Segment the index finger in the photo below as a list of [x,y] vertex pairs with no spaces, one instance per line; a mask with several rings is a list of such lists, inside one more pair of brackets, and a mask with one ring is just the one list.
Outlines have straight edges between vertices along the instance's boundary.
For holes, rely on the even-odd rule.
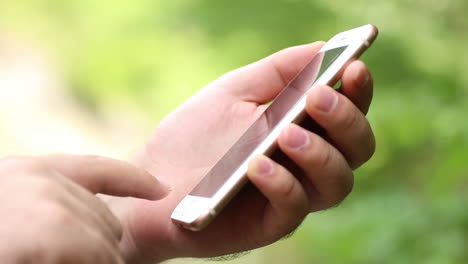
[[49,168],[70,179],[93,193],[99,193],[117,196],[128,196],[145,199],[156,200],[163,198],[168,194],[169,188],[160,182],[153,176],[146,171],[136,167],[127,162],[99,156],[85,155],[49,155],[37,157]]

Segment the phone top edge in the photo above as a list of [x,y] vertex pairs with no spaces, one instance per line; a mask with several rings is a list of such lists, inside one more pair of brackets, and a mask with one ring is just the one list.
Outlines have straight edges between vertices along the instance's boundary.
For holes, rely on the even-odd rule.
[[337,34],[328,40],[325,44],[318,52],[322,52],[336,48],[349,45],[358,42],[363,43],[367,48],[371,45],[376,38],[378,34],[378,28],[371,24],[368,24],[363,26],[345,31]]

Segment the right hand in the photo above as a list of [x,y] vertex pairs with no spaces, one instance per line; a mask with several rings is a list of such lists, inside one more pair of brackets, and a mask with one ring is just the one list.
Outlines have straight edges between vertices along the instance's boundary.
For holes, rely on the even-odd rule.
[[168,189],[161,184],[152,176],[145,171],[124,162],[106,158],[93,156],[51,155],[36,157],[14,157],[0,160],[0,209],[1,213],[0,238],[0,258],[3,263],[124,263],[119,244],[122,234],[121,224],[104,203],[93,194],[99,193],[120,196],[129,196],[151,200],[161,199],[168,193]]
[[[259,61],[226,74],[205,87],[164,119],[134,161],[136,165],[147,170],[172,186],[174,191],[162,201],[154,202],[132,199],[113,198],[113,209],[117,208],[124,230],[122,245],[126,259],[135,263],[151,263],[177,257],[212,257],[254,249],[274,242],[296,229],[309,212],[327,209],[342,201],[353,187],[353,170],[368,160],[374,152],[374,139],[371,128],[365,116],[371,102],[373,85],[372,78],[365,64],[359,61],[349,64],[343,72],[341,94],[329,87],[318,87],[308,92],[306,110],[310,117],[327,132],[324,138],[307,130],[291,125],[283,131],[278,140],[278,146],[289,159],[284,163],[270,162],[271,168],[268,173],[260,173],[267,158],[252,160],[248,176],[256,188],[245,188],[208,227],[200,232],[192,232],[174,225],[170,219],[171,212],[183,198],[261,114],[268,105],[321,48],[323,42],[289,48]],[[265,119],[264,126],[270,123]]]

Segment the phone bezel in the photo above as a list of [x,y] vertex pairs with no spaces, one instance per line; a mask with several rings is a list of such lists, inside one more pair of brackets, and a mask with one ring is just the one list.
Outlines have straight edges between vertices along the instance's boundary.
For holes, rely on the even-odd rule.
[[[255,149],[248,157],[219,189],[212,197],[205,197],[190,195],[186,195],[176,208],[171,216],[173,222],[193,231],[199,231],[208,225],[211,221],[224,207],[240,189],[244,186],[247,181],[246,175],[248,167],[248,162],[255,156],[262,154],[270,154],[276,147],[276,141],[282,130],[290,123],[299,123],[303,118],[305,114],[306,96],[303,96],[288,112],[285,116],[273,129],[269,134]],[[361,55],[371,44],[377,35],[377,28],[372,25],[366,25],[364,26],[339,33],[332,37],[318,52],[322,52],[344,46],[348,46],[340,55],[323,73],[313,84],[311,88],[321,85],[334,85],[341,77],[342,72],[347,64]]]

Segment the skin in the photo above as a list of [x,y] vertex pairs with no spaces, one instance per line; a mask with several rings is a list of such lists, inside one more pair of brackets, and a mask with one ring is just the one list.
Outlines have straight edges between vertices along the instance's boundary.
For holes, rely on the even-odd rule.
[[[88,156],[57,155],[33,157],[13,157],[0,160],[0,210],[8,213],[3,216],[0,231],[0,258],[3,263],[148,263],[178,257],[210,257],[245,251],[272,243],[294,230],[310,212],[327,209],[343,200],[352,189],[353,181],[352,171],[370,158],[374,151],[374,137],[365,116],[372,97],[372,79],[363,62],[355,61],[347,67],[342,78],[341,94],[328,87],[319,87],[308,94],[306,112],[327,131],[323,138],[295,125],[287,127],[277,141],[283,154],[276,157],[278,163],[265,156],[258,156],[250,162],[248,176],[253,185],[244,189],[212,224],[201,232],[192,232],[176,226],[170,221],[170,214],[177,204],[194,186],[236,140],[263,111],[266,106],[317,52],[323,43],[314,43],[284,50],[257,62],[224,75],[203,89],[163,120],[141,152],[133,160],[134,165],[102,157]],[[103,200],[96,197],[98,193],[110,195]],[[167,185],[171,186],[173,190],[170,194]]]
[[157,200],[167,195],[168,189],[148,173],[125,162],[93,156],[52,155],[37,157],[13,157],[0,160],[0,209],[3,213],[0,229],[0,258],[2,263],[45,263],[50,264],[59,263],[82,264],[91,263],[124,263],[124,257],[119,247],[122,234],[122,228],[119,221],[102,201],[93,194],[100,193],[112,195],[138,197],[142,199]]
[[368,160],[374,152],[375,142],[372,131],[365,117],[372,98],[373,80],[367,68],[361,61],[354,61],[343,71],[341,93],[325,86],[308,91],[306,112],[325,130],[324,138],[295,125],[288,126],[278,139],[279,148],[286,154],[290,161],[280,157],[278,163],[264,156],[257,157],[250,162],[248,176],[253,185],[244,189],[207,228],[200,232],[192,232],[176,226],[170,221],[170,215],[177,204],[198,182],[223,154],[264,110],[266,106],[318,51],[324,43],[318,42],[312,44],[288,48],[259,61],[225,74],[200,91],[163,120],[139,154],[133,159],[133,163],[172,187],[173,191],[163,200],[155,202],[138,199],[111,198],[108,203],[123,225],[124,233],[121,247],[126,260],[130,263],[151,263],[177,257],[210,257],[245,251],[270,244],[296,229],[310,212],[327,209],[341,202],[353,188],[353,170]]

